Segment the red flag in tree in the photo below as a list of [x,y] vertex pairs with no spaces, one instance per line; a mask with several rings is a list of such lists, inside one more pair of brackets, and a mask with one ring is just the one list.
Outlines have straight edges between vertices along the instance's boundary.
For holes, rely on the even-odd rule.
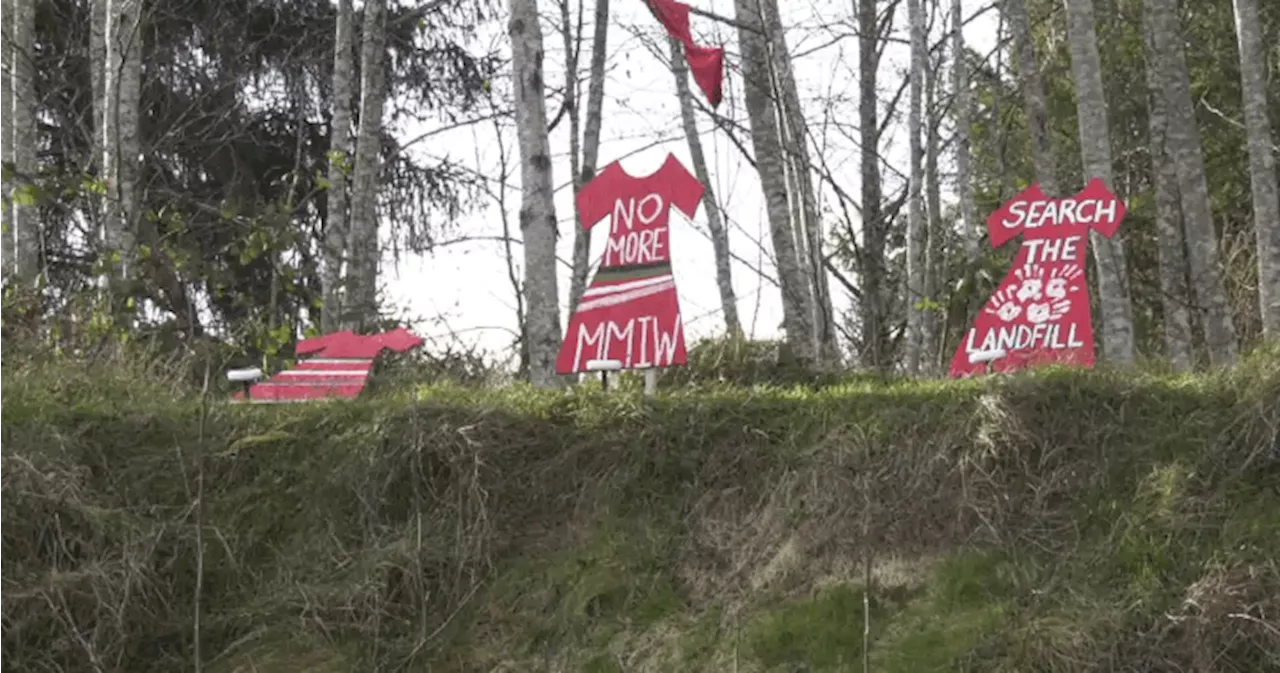
[[707,47],[694,44],[690,27],[690,6],[676,0],[646,0],[655,17],[663,24],[670,36],[681,42],[684,48],[684,52],[695,82],[704,93],[713,108],[719,105],[722,98],[724,51],[723,47]]

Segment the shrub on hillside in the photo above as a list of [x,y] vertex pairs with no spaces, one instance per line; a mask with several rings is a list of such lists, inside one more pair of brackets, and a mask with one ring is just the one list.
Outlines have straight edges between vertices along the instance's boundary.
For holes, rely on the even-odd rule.
[[783,341],[771,340],[749,340],[738,337],[724,337],[700,341],[689,349],[687,367],[671,367],[662,372],[663,387],[709,384],[724,384],[738,386],[769,385],[789,386],[794,385],[817,386],[837,382],[841,378],[838,373],[817,371],[795,357],[794,351]]

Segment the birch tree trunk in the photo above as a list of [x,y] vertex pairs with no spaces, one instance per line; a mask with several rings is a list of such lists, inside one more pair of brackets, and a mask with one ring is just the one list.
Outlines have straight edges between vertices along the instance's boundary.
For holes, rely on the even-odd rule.
[[[602,122],[609,13],[609,0],[597,0],[595,7],[592,51],[589,75],[589,86],[584,124],[585,128],[582,144],[582,160],[575,190],[586,184],[596,176]],[[571,282],[570,309],[574,309],[585,290],[589,266],[590,232],[583,229],[575,210],[575,223],[573,257],[573,273]]]
[[943,258],[942,233],[941,192],[939,168],[940,138],[942,121],[937,98],[937,75],[941,70],[942,64],[940,58],[937,63],[930,62],[926,70],[925,93],[924,99],[926,114],[924,175],[926,211],[926,236],[923,295],[929,302],[923,316],[923,329],[921,347],[922,373],[932,376],[939,364],[939,314],[936,308],[937,293],[940,286]]
[[351,221],[348,252],[350,256],[345,286],[347,295],[343,304],[351,327],[369,328],[378,320],[378,271],[380,251],[379,243],[378,200],[383,113],[386,95],[386,65],[385,32],[386,0],[365,0],[362,31],[359,127],[357,134],[350,203]]
[[4,161],[13,163],[17,175],[5,185],[7,201],[4,216],[4,273],[27,284],[38,275],[40,232],[38,212],[24,195],[24,185],[33,179],[36,168],[35,138],[36,134],[34,113],[36,105],[34,56],[35,6],[30,0],[5,0],[5,11],[9,35],[3,46],[6,64],[4,75],[5,88],[4,125],[5,146]]
[[1197,307],[1210,359],[1213,364],[1225,366],[1234,363],[1237,353],[1237,340],[1225,287],[1209,196],[1200,136],[1197,124],[1177,12],[1177,0],[1144,0],[1143,21],[1155,52],[1150,55],[1159,84],[1158,91],[1164,102],[1165,146],[1176,169],[1191,276],[1190,285],[1195,293]]
[[95,14],[103,23],[102,106],[101,123],[97,130],[100,145],[102,177],[106,185],[106,202],[103,226],[103,241],[105,251],[118,257],[118,262],[112,264],[111,275],[117,279],[128,279],[133,271],[133,263],[137,248],[136,219],[138,215],[139,121],[141,70],[140,0],[102,0],[100,11],[96,6],[100,3],[95,0]]
[[[1107,108],[1097,44],[1093,0],[1065,0],[1068,18],[1068,37],[1073,73],[1077,88],[1078,129],[1086,180],[1099,177],[1109,188],[1114,186]],[[1127,266],[1121,234],[1110,240],[1091,230],[1090,237],[1098,272],[1099,302],[1101,307],[1103,356],[1109,361],[1120,364],[1134,363],[1134,340],[1132,306],[1128,285]]]
[[953,28],[951,37],[953,57],[952,72],[952,86],[954,91],[956,128],[955,148],[956,177],[959,200],[959,215],[965,243],[964,247],[967,258],[975,264],[980,255],[979,242],[981,232],[976,212],[971,173],[971,158],[972,148],[970,128],[972,113],[972,98],[970,90],[963,33],[962,0],[952,0],[951,8]]
[[809,280],[813,297],[812,310],[817,352],[822,361],[831,366],[838,366],[841,358],[835,318],[823,251],[824,232],[812,178],[812,165],[808,144],[809,135],[777,0],[757,0],[759,11],[765,23],[771,56],[770,60],[782,140],[785,146],[791,186],[789,190],[796,219],[796,245],[801,251],[802,271]]
[[[1149,93],[1149,134],[1155,192],[1156,222],[1165,354],[1176,371],[1189,371],[1193,364],[1192,333],[1187,259],[1178,186],[1177,169],[1166,147],[1166,107],[1162,91],[1161,78],[1154,59],[1147,58],[1146,69]],[[1144,27],[1144,40],[1148,53],[1154,52],[1150,27]]]
[[1267,60],[1263,50],[1262,27],[1257,0],[1235,0],[1234,8],[1240,58],[1242,94],[1249,158],[1255,230],[1257,241],[1259,299],[1264,337],[1280,339],[1280,192],[1277,183],[1276,156],[1272,147],[1274,142],[1268,113],[1267,78]]
[[347,239],[351,225],[348,209],[349,195],[348,175],[353,161],[351,126],[354,77],[353,12],[351,0],[338,0],[332,82],[332,113],[329,132],[330,138],[327,202],[327,220],[325,224],[321,325],[323,333],[345,328],[346,324],[344,314],[343,267],[348,251]]
[[515,114],[521,160],[522,201],[520,219],[525,251],[525,284],[528,323],[525,328],[529,354],[531,383],[539,387],[552,387],[558,384],[555,367],[560,341],[556,257],[556,220],[553,197],[552,166],[550,156],[544,95],[543,62],[543,41],[536,0],[510,0],[509,34],[512,44],[512,63],[515,88]]
[[[996,202],[1000,203],[1015,191],[1013,178],[1007,170],[1006,151],[1008,144],[1008,133],[1003,124],[995,124],[993,131],[994,161],[996,168]],[[998,82],[1004,71],[1004,50],[997,50],[992,77]],[[1002,11],[997,19],[996,38],[997,44],[1003,43],[1005,39],[1006,15]],[[994,96],[991,101],[989,118],[998,120],[1002,118],[1001,96]],[[1049,185],[1042,183],[1046,190]]]
[[[106,34],[107,24],[105,16],[106,6],[109,0],[90,0],[91,4],[90,48],[89,52],[92,93],[92,110],[93,114],[91,140],[92,159],[90,163],[98,178],[105,179],[107,169],[101,163],[105,149],[102,142],[106,119],[106,77],[107,67]],[[94,229],[103,239],[100,243],[105,244],[105,199],[92,204],[92,214]]]
[[925,217],[922,133],[922,114],[926,58],[923,0],[907,0],[911,63],[910,76],[909,111],[907,129],[909,144],[910,163],[906,252],[906,274],[907,330],[905,338],[904,363],[908,375],[919,374],[925,327],[925,316],[919,305],[925,295],[927,238]]
[[[101,141],[105,109],[106,40],[106,22],[105,13],[108,0],[91,0],[90,15],[91,20],[90,33],[90,47],[89,51],[93,109],[92,141],[95,145],[94,150],[93,162],[98,171],[103,169],[96,164],[101,158],[102,148],[98,145]],[[9,0],[16,2],[21,0]]]
[[1062,197],[1058,183],[1055,159],[1050,135],[1045,90],[1032,36],[1025,0],[1003,0],[1003,13],[1009,27],[1017,63],[1018,75],[1032,147],[1036,178],[1045,194],[1051,197]]
[[[578,106],[579,89],[578,80],[578,50],[575,42],[581,39],[580,33],[575,35],[570,14],[569,0],[558,0],[561,23],[561,35],[565,53],[564,74],[564,95],[563,104],[569,123],[569,146],[570,176],[572,192],[576,196],[584,184],[580,171],[581,157],[581,112]],[[570,292],[570,313],[575,309],[585,288],[589,268],[589,232],[583,231],[581,219],[575,206],[574,211],[574,253],[572,262]]]
[[891,366],[886,303],[885,249],[887,234],[883,214],[879,145],[880,140],[877,87],[881,32],[875,0],[855,0],[858,17],[860,161],[862,212],[862,247],[859,268],[863,293],[860,309],[863,365],[885,371]]
[[118,129],[118,188],[116,192],[120,205],[121,230],[124,234],[119,248],[124,265],[123,275],[128,278],[133,272],[132,266],[136,262],[138,221],[141,216],[139,185],[141,169],[140,122],[142,63],[141,0],[120,0],[119,42],[120,60],[117,119]]
[[731,262],[728,236],[718,201],[713,189],[696,122],[692,95],[688,80],[688,67],[679,40],[668,38],[671,61],[681,112],[682,126],[688,142],[694,175],[705,187],[703,204],[707,214],[708,226],[715,259],[717,285],[727,334],[732,337],[742,337],[742,330],[737,305],[737,298],[732,283]]
[[795,239],[791,230],[786,164],[773,97],[769,48],[764,35],[764,24],[756,0],[735,0],[735,5],[742,62],[745,100],[758,172],[766,202],[766,209],[782,294],[784,322],[788,342],[798,359],[810,363],[817,362],[810,283],[803,273]]
[[[0,162],[6,164],[16,163],[15,151],[14,95],[13,79],[18,41],[16,35],[11,39],[0,42],[0,124]],[[0,238],[0,265],[5,278],[16,274],[16,224],[14,218],[13,200],[20,183],[15,176],[3,179],[3,213],[2,218],[3,234]],[[15,16],[15,5],[18,0],[4,0],[0,5],[0,15],[6,18]],[[19,28],[13,28],[15,34]]]

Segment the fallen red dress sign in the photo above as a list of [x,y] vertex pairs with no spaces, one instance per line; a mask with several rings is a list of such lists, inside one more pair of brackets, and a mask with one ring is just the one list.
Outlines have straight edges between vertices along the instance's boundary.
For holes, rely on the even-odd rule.
[[[423,344],[422,339],[402,327],[392,331],[375,335],[357,335],[350,329],[300,341],[295,350],[298,355],[312,355],[291,369],[282,371],[265,381],[251,385],[248,390],[248,402],[290,402],[307,401],[335,397],[354,398],[365,388],[376,357],[385,349],[404,352]],[[235,395],[233,399],[245,400],[244,392]]]

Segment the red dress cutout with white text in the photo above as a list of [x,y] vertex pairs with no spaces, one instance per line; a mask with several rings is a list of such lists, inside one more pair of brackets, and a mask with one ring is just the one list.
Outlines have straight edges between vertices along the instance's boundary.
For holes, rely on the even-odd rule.
[[706,189],[670,154],[660,169],[646,177],[632,177],[615,160],[577,193],[576,202],[583,228],[589,229],[611,215],[610,231],[601,265],[571,317],[556,363],[557,373],[566,374],[585,371],[588,360],[618,360],[627,370],[686,364],[687,356],[676,288],[672,272],[669,248],[669,208],[674,206],[692,218]]
[[1094,340],[1085,267],[1089,229],[1093,229],[1110,239],[1127,211],[1123,203],[1096,177],[1079,193],[1066,199],[1050,199],[1034,184],[1013,197],[990,216],[987,221],[990,243],[997,248],[1021,233],[1024,240],[1011,269],[965,335],[951,362],[950,376],[961,377],[985,371],[986,363],[969,360],[972,353],[1005,350],[1007,355],[990,363],[993,371],[1011,371],[1035,365],[1051,363],[1090,367],[1094,364]]

